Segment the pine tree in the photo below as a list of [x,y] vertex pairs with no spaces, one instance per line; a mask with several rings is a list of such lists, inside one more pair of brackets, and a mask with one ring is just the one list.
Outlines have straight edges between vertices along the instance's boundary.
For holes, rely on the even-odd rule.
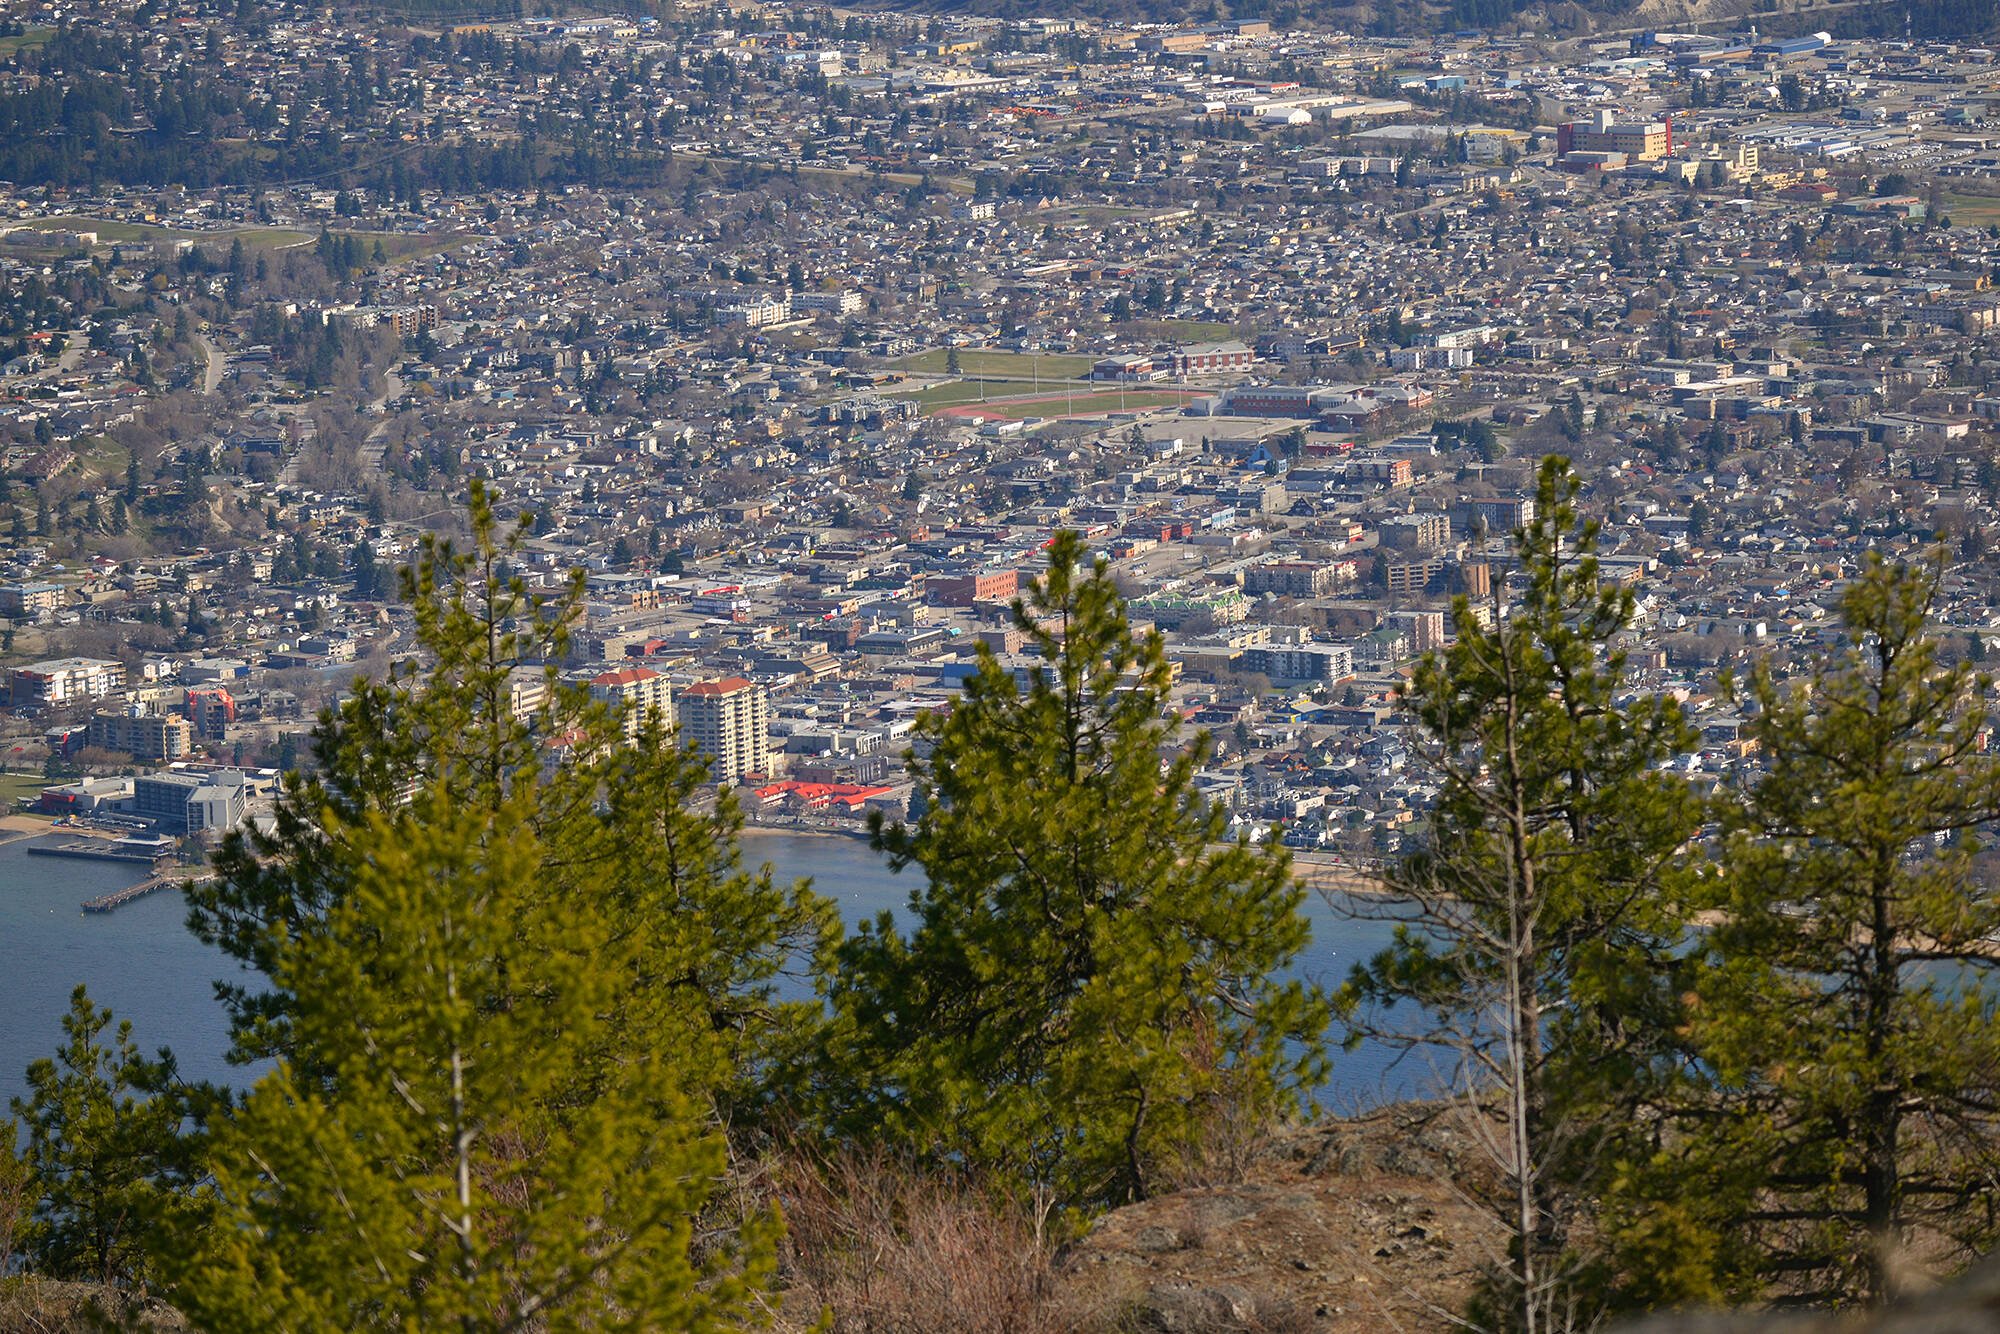
[[353,570],[353,589],[355,597],[371,601],[386,591],[383,587],[383,571],[372,547],[364,540],[355,544],[350,553],[350,560]]
[[[613,1032],[624,984],[645,944],[611,914],[577,914],[574,903],[544,891],[546,860],[533,793],[517,792],[486,808],[460,803],[441,785],[394,812],[368,811],[362,825],[329,830],[357,855],[351,881],[318,930],[280,943],[273,976],[290,997],[291,1038],[314,1057],[314,1072],[283,1062],[216,1125],[209,1148],[214,1220],[182,1230],[159,1255],[171,1301],[209,1334],[394,1328],[462,1331],[721,1330],[752,1324],[772,1272],[775,1220],[754,1216],[732,1245],[696,1248],[693,1221],[710,1208],[727,1153],[701,1099],[702,1079],[656,1047]],[[617,1043],[619,1061],[581,1064],[576,1055]]]
[[167,1051],[148,1060],[132,1041],[131,1024],[96,1006],[78,985],[62,1023],[65,1039],[53,1057],[33,1061],[26,1074],[31,1096],[11,1102],[26,1138],[21,1163],[37,1207],[23,1232],[23,1253],[42,1276],[124,1285],[143,1283],[153,1271],[145,1250],[151,1229],[195,1208],[190,1199],[197,1158],[178,1132],[193,1105]]
[[841,1125],[1081,1206],[1146,1196],[1168,1167],[1197,1154],[1225,1115],[1255,1119],[1284,1111],[1321,1072],[1327,1007],[1317,989],[1275,977],[1304,948],[1309,931],[1284,849],[1226,841],[1226,814],[1194,788],[1195,771],[1210,748],[1205,735],[1183,744],[1167,716],[1170,674],[1159,635],[1135,638],[1106,565],[1086,563],[1081,537],[1064,531],[1050,547],[1048,572],[1013,611],[1042,664],[1024,686],[988,651],[949,713],[926,720],[910,762],[921,804],[914,825],[872,826],[893,867],[921,866],[928,883],[912,895],[907,935],[886,916],[845,942],[826,984],[838,1014],[833,1075],[847,1074]]
[[1852,649],[1819,662],[1789,686],[1762,667],[1747,685],[1763,769],[1747,792],[1712,887],[1718,924],[1706,938],[1694,1036],[1715,1090],[1691,1109],[1683,1162],[1673,1166],[1681,1201],[1714,1229],[1708,1244],[1739,1286],[1773,1284],[1793,1298],[1820,1302],[1881,1301],[1892,1295],[1906,1248],[1940,1259],[1982,1255],[2000,1236],[1990,1205],[2000,1181],[2000,1114],[1991,1095],[2000,1072],[2000,1023],[1991,940],[2000,928],[2000,903],[1974,883],[1975,829],[2000,817],[2000,760],[1982,751],[1986,681],[1968,663],[1946,664],[1925,625],[1943,573],[1941,563],[1898,567],[1874,556],[1840,601]]
[[[428,542],[401,581],[428,664],[357,686],[338,711],[322,715],[312,734],[314,773],[288,776],[270,830],[233,833],[216,857],[217,879],[189,889],[191,928],[267,980],[219,988],[231,1012],[238,1059],[284,1056],[309,1071],[319,1059],[290,1033],[295,997],[276,979],[280,953],[291,941],[320,934],[364,867],[346,836],[375,814],[399,810],[415,791],[433,790],[454,809],[494,812],[509,801],[527,801],[545,861],[541,890],[580,920],[611,915],[653,952],[620,983],[619,1022],[630,1041],[691,1053],[683,1088],[714,1100],[722,1115],[751,1105],[775,1050],[815,1022],[816,1006],[775,1001],[775,978],[790,959],[816,951],[838,929],[834,907],[802,885],[786,887],[740,868],[737,809],[726,799],[708,813],[693,809],[707,770],[675,742],[664,719],[646,720],[636,746],[627,741],[625,719],[555,677],[581,606],[580,576],[553,597],[530,591],[515,573],[524,529],[501,533],[482,485],[472,487],[470,550]],[[520,686],[542,694],[543,704],[525,713],[513,706]],[[620,1055],[610,1046],[573,1056],[615,1064]]]
[[1578,391],[1572,390],[1565,402],[1559,424],[1564,437],[1572,442],[1581,441],[1584,432],[1586,416],[1583,402]]
[[[1462,596],[1455,607],[1455,643],[1423,660],[1398,702],[1418,734],[1417,759],[1440,790],[1422,847],[1388,873],[1393,900],[1353,911],[1400,922],[1393,946],[1355,970],[1344,995],[1354,1033],[1430,1050],[1493,1126],[1494,1157],[1508,1189],[1491,1203],[1513,1236],[1511,1257],[1482,1298],[1484,1324],[1529,1331],[1547,1328],[1550,1313],[1584,1298],[1570,1236],[1587,1164],[1616,1159],[1607,1149],[1651,1084],[1658,1034],[1671,1030],[1672,991],[1661,982],[1683,926],[1680,851],[1701,825],[1701,805],[1685,784],[1658,771],[1659,762],[1693,746],[1694,735],[1674,702],[1649,695],[1623,704],[1624,658],[1615,646],[1634,615],[1632,592],[1600,583],[1595,525],[1578,522],[1573,506],[1579,483],[1566,458],[1543,460],[1533,516],[1516,537],[1525,590],[1517,606],[1494,605],[1483,620]],[[1428,1020],[1416,1033],[1388,1011],[1408,1003]]]

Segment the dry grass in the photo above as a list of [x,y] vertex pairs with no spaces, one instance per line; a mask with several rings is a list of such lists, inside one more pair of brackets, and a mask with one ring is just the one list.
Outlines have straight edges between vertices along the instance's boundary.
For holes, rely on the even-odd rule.
[[140,1334],[187,1334],[188,1326],[180,1314],[162,1304],[92,1284],[69,1283],[28,1277],[0,1279],[0,1334],[99,1334],[108,1329],[130,1330]]
[[1056,1265],[1059,1249],[1047,1207],[1002,1198],[959,1175],[926,1171],[886,1155],[844,1155],[824,1161],[793,1152],[777,1165],[771,1180],[787,1224],[785,1326],[802,1330],[826,1312],[832,1334],[1074,1334],[1109,1327],[1113,1313],[1068,1296],[1059,1283]]

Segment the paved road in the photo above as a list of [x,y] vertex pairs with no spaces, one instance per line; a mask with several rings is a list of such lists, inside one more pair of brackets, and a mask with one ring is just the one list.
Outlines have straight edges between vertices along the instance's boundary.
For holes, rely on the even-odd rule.
[[51,381],[76,370],[88,350],[87,334],[72,331],[65,334],[63,350],[59,353],[55,363],[22,378],[28,382]]
[[205,359],[205,368],[203,386],[203,393],[213,395],[218,389],[226,369],[226,358],[205,335],[197,334],[195,340],[198,346],[202,349]]
[[[386,417],[370,431],[358,451],[358,458],[368,474],[379,470],[386,452],[386,434],[390,419]],[[383,394],[368,405],[366,411],[382,410],[401,397],[407,386],[393,371],[385,371],[384,376],[385,389]],[[281,486],[296,483],[299,451],[294,451],[281,467],[278,480]]]
[[369,406],[369,411],[385,411],[384,419],[368,434],[359,451],[360,462],[369,474],[380,471],[386,452],[386,432],[391,419],[386,413],[387,405],[400,399],[407,387],[393,369],[384,372],[385,392]]

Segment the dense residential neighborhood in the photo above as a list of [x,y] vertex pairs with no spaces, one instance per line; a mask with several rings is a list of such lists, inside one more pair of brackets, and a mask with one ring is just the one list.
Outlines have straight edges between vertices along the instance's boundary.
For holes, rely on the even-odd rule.
[[0,0],[0,1283],[0,1330],[768,1330],[786,1334],[1293,1334],[1918,1328],[1991,1325],[2000,1182],[2000,545],[2000,0],[910,0],[844,8],[777,0]]
[[[1115,572],[1135,622],[1165,636],[1181,717],[1216,740],[1199,782],[1245,832],[1365,863],[1394,852],[1434,796],[1411,766],[1395,696],[1415,660],[1452,639],[1456,597],[1477,617],[1505,616],[1540,457],[1573,457],[1607,577],[1635,590],[1631,688],[1683,700],[1703,738],[1678,764],[1705,776],[1754,763],[1725,674],[1758,659],[1786,666],[1838,638],[1833,598],[1868,552],[1942,561],[1950,648],[1981,659],[1995,632],[2000,211],[2000,57],[1980,46],[1834,34],[1464,32],[1419,40],[1226,21],[1186,26],[852,14],[787,5],[381,27],[284,8],[243,26],[208,6],[86,7],[46,2],[0,48],[0,107],[20,130],[66,123],[48,151],[16,151],[0,190],[0,410],[8,767],[46,777],[41,810],[143,824],[149,775],[236,795],[149,821],[197,837],[256,814],[321,708],[415,650],[396,575],[424,533],[457,534],[473,479],[525,530],[515,572],[552,595],[582,569],[585,616],[559,672],[607,703],[676,723],[754,819],[818,827],[908,809],[903,757],[916,718],[949,705],[983,649],[1024,679],[1038,668],[1009,612],[1057,530],[1076,529]],[[514,705],[532,715],[544,682],[525,673]]]

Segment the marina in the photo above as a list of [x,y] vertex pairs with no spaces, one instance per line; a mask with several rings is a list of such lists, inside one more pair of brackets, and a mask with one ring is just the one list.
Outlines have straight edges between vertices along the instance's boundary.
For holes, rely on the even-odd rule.
[[30,855],[77,858],[81,859],[130,863],[152,866],[171,853],[173,845],[171,840],[141,836],[112,840],[100,838],[75,838],[55,843],[35,843],[25,849]]

